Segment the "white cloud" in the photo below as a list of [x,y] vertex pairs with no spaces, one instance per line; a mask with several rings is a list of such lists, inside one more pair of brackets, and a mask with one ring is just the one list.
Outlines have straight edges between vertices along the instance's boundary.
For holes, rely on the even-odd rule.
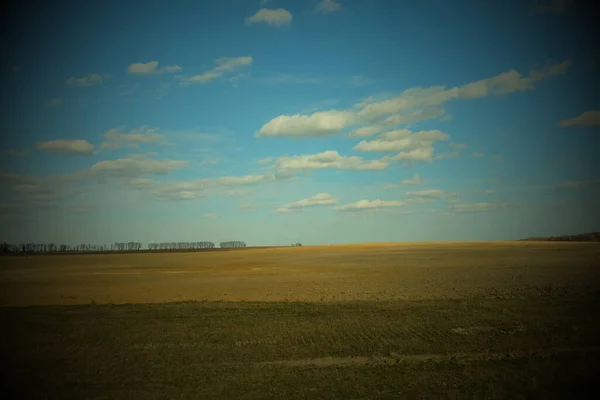
[[205,197],[204,194],[198,192],[179,190],[180,191],[175,191],[160,193],[162,192],[156,192],[155,195],[158,199],[163,200],[194,200],[200,198]]
[[300,115],[298,114],[289,116],[283,115],[275,118],[263,125],[255,136],[258,137],[275,137],[279,136],[292,137],[324,137],[334,135],[338,133],[354,120],[353,112],[332,110],[328,111],[317,112],[310,115]]
[[383,208],[396,207],[400,207],[405,205],[406,203],[402,201],[389,200],[361,200],[356,202],[336,207],[334,209],[338,211],[357,212]]
[[69,198],[73,198],[77,193],[77,191],[66,187],[61,180],[50,177],[40,178],[26,175],[3,173],[0,172],[0,192],[4,195],[10,193],[19,197],[15,200],[24,207],[33,206],[37,208],[41,206],[51,205]]
[[229,186],[246,185],[251,184],[255,184],[275,180],[275,175],[266,174],[264,175],[256,175],[234,176],[228,176],[216,178],[216,182],[222,185]]
[[405,179],[403,180],[398,184],[387,184],[383,186],[384,189],[388,189],[397,188],[403,186],[410,186],[423,184],[424,182],[421,177],[420,174],[416,173],[415,174],[412,178]]
[[433,152],[432,146],[435,141],[448,140],[450,136],[438,130],[424,131],[413,133],[407,129],[403,129],[385,133],[378,139],[370,141],[363,140],[353,147],[353,150],[367,152],[403,152],[404,156],[397,156],[400,158],[404,158],[411,154],[430,154],[428,149],[432,149],[431,154],[425,158],[429,158]]
[[112,160],[107,160],[101,161],[91,166],[83,175],[90,175],[94,177],[129,177],[133,178],[145,175],[165,175],[173,171],[189,167],[189,162],[184,160],[155,159],[149,158],[144,155],[129,155],[128,157]]
[[450,210],[456,213],[463,213],[482,212],[489,211],[495,208],[495,204],[487,202],[481,202],[477,203],[462,203],[452,204],[448,206]]
[[502,73],[494,77],[470,83],[459,87],[459,98],[475,98],[484,97],[490,95],[503,95],[519,91],[530,90],[534,89],[533,82],[541,81],[550,77],[565,73],[571,65],[571,61],[565,61],[558,64],[545,66],[540,68],[535,68],[531,70],[528,77],[524,77],[518,72],[514,70],[510,70]]
[[380,122],[367,125],[360,127],[349,133],[349,137],[369,137],[380,133],[384,131],[400,125],[408,124],[419,121],[439,118],[447,114],[445,112],[441,107],[431,107],[423,110],[402,114],[391,115]]
[[203,217],[209,219],[216,219],[220,217],[220,215],[215,213],[207,213],[203,214]]
[[83,77],[70,77],[65,81],[67,85],[72,86],[80,86],[78,87],[90,86],[103,83],[103,78],[99,74],[93,73],[87,76]]
[[212,71],[208,71],[201,74],[193,76],[189,78],[184,81],[185,84],[203,84],[215,79],[216,79],[222,76],[222,73]]
[[173,65],[171,66],[166,66],[162,68],[162,71],[171,73],[176,72],[178,72],[182,70],[183,69],[179,66],[177,65]]
[[380,137],[381,139],[390,140],[409,138],[416,141],[423,141],[427,142],[444,141],[449,140],[449,135],[439,130],[424,130],[416,132],[413,132],[407,129],[401,129],[383,133]]
[[388,128],[383,124],[374,124],[360,127],[353,131],[349,133],[348,137],[369,137],[380,133]]
[[274,166],[277,170],[304,170],[327,169],[358,170],[382,170],[388,168],[388,162],[380,160],[366,160],[361,157],[355,156],[342,156],[336,151],[328,150],[321,153],[310,155],[284,156],[276,159]]
[[331,206],[337,203],[336,199],[331,195],[327,193],[320,193],[308,199],[299,200],[295,202],[289,203],[275,210],[276,212],[281,213],[299,212],[304,210],[305,208],[323,206]]
[[359,119],[367,122],[371,122],[377,120],[391,114],[408,113],[414,113],[420,109],[434,108],[458,97],[458,88],[454,88],[448,89],[443,86],[434,86],[427,88],[415,88],[407,89],[398,96],[391,99],[365,104],[359,107],[358,115]]
[[573,118],[566,120],[560,121],[559,125],[563,127],[582,126],[600,126],[600,110],[596,110],[592,111],[587,111]]
[[45,102],[45,106],[49,108],[55,108],[61,106],[63,102],[62,99],[58,98],[54,98]]
[[530,78],[534,81],[540,81],[548,78],[566,73],[569,68],[571,67],[572,63],[568,60],[561,63],[553,65],[547,64],[544,66],[535,68],[530,71]]
[[[268,182],[273,182],[290,177],[282,177],[274,174],[236,176],[229,176],[213,178],[205,178],[183,181],[152,181],[146,178],[138,178],[144,174],[162,174],[185,167],[187,162],[174,163],[169,160],[159,160],[164,162],[160,165],[153,165],[151,169],[147,167],[144,169],[128,165],[123,166],[124,172],[113,174],[117,177],[122,176],[137,177],[122,183],[131,188],[144,190],[156,198],[163,200],[192,200],[210,195],[240,197],[250,194],[249,190],[240,189],[236,187],[262,184]],[[103,178],[107,177],[105,173],[96,173],[95,175]]]
[[205,188],[201,180],[184,182],[168,181],[151,181],[144,178],[139,179],[134,179],[128,182],[126,185],[132,188],[148,191],[150,195],[160,200],[194,200],[199,198],[206,197]]
[[474,82],[458,87],[458,97],[465,99],[468,99],[484,97],[491,95],[504,95],[514,92],[534,89],[531,78],[524,77],[518,72],[514,70],[510,70],[493,77]]
[[[571,63],[566,61],[559,64],[533,70],[529,77],[525,77],[515,70],[510,70],[499,74],[493,77],[451,88],[443,86],[433,86],[426,88],[411,88],[404,91],[398,96],[387,100],[362,102],[356,105],[349,110],[334,110],[304,115],[281,115],[264,124],[257,136],[290,136],[323,137],[337,133],[350,126],[357,124],[383,124],[384,130],[387,126],[435,118],[446,115],[441,106],[449,101],[461,99],[468,99],[494,95],[504,95],[514,92],[534,89],[533,83],[558,74],[565,73]],[[378,129],[363,126],[352,132],[352,136],[368,136],[378,133]]]
[[245,56],[243,57],[221,57],[216,59],[217,67],[214,68],[213,71],[222,72],[226,71],[229,72],[233,71],[241,67],[247,66],[253,64],[253,58],[250,56]]
[[127,71],[131,74],[152,74],[157,72],[158,62],[156,61],[151,61],[147,63],[136,63],[129,65]]
[[40,150],[59,154],[72,155],[89,155],[93,154],[95,148],[93,144],[90,143],[86,140],[55,140],[53,141],[37,142],[36,147]]
[[290,12],[282,8],[276,9],[272,9],[262,8],[253,15],[246,18],[246,24],[250,25],[256,23],[265,23],[271,26],[281,26],[290,24],[293,18]]
[[242,57],[221,57],[215,60],[217,66],[210,70],[198,75],[187,77],[180,76],[181,82],[182,85],[197,84],[204,84],[212,80],[222,77],[225,72],[232,72],[240,68],[252,65],[254,59],[250,56],[244,56]]
[[412,178],[411,178],[401,181],[402,184],[407,185],[419,185],[423,183],[423,181],[421,178],[420,174],[416,173],[415,174]]
[[408,150],[412,150],[415,148],[419,148],[424,147],[424,143],[411,140],[409,137],[404,139],[394,140],[384,140],[362,141],[353,147],[353,150],[367,152],[396,152]]
[[181,71],[181,67],[177,65],[167,66],[158,69],[158,61],[151,61],[146,63],[134,63],[128,66],[127,71],[128,73],[138,75],[147,75],[160,73],[165,72],[176,72]]
[[147,188],[151,186],[152,182],[150,179],[146,178],[134,178],[130,180],[125,184],[128,186],[135,189],[143,189]]
[[388,160],[394,161],[417,162],[417,161],[424,162],[428,162],[432,161],[434,148],[430,146],[426,147],[418,148],[413,150],[405,151],[399,153],[394,156],[386,159]]
[[125,126],[115,128],[111,129],[104,133],[105,140],[101,145],[102,148],[111,149],[117,149],[124,146],[135,148],[140,144],[161,144],[165,141],[163,135],[156,133],[160,130],[157,128],[149,128],[147,125],[132,129],[128,132],[125,131]]
[[317,4],[315,10],[323,14],[327,14],[335,12],[341,10],[342,7],[340,3],[336,0],[320,0]]

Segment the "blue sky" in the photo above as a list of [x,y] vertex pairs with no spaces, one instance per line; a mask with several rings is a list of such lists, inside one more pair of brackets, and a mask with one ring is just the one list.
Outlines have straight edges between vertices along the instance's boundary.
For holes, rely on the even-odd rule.
[[250,245],[320,244],[389,241],[499,240],[600,230],[600,212],[595,202],[600,193],[600,174],[596,160],[600,135],[599,56],[588,38],[592,30],[590,12],[567,0],[521,1],[415,1],[297,0],[147,1],[69,2],[19,9],[14,6],[10,27],[3,32],[1,85],[0,240],[15,242],[87,243],[244,240]]

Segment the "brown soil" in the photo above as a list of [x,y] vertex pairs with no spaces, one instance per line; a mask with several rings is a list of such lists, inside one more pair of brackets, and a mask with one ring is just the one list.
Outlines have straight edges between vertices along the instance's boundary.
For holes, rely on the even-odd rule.
[[568,293],[598,292],[600,283],[600,246],[596,243],[548,242],[501,242],[441,243],[379,243],[373,244],[263,248],[218,252],[117,254],[30,256],[0,257],[0,306],[17,306],[63,304],[145,303],[183,301],[336,301],[359,300],[406,300],[452,298],[528,298],[535,296],[553,296]]

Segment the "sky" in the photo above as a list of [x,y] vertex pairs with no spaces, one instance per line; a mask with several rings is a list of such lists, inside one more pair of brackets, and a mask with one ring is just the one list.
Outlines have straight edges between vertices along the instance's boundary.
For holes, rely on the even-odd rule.
[[600,60],[593,25],[598,13],[580,1],[558,0],[484,1],[405,0],[344,0],[66,1],[15,1],[3,15],[0,51],[0,241],[23,243],[107,244],[126,241],[150,242],[243,240],[249,245],[327,244],[373,242],[503,240],[600,231],[600,169],[597,161],[600,133]]

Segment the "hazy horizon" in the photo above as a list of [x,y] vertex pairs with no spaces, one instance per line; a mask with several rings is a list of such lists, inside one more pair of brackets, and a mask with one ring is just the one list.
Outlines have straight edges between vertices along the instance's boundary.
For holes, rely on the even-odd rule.
[[491,1],[443,1],[269,0],[83,2],[70,0],[59,4],[16,2],[4,17],[10,24],[2,31],[0,197],[0,242],[23,243],[107,244],[134,241],[143,243],[241,240],[252,246],[414,242],[511,240],[600,231],[600,172],[597,161],[600,133],[600,54],[591,39],[596,15],[582,3],[561,0]]

